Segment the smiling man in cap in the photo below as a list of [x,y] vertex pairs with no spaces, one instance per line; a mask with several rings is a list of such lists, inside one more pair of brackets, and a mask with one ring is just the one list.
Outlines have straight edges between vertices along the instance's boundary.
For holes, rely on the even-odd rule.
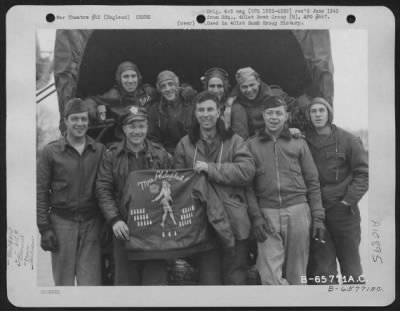
[[255,159],[256,167],[256,175],[253,188],[249,188],[248,198],[249,202],[249,212],[252,223],[253,233],[258,242],[258,249],[257,266],[261,279],[262,284],[271,285],[277,285],[302,284],[302,279],[306,274],[306,270],[309,252],[310,236],[319,240],[323,240],[325,231],[323,223],[324,213],[322,206],[318,172],[306,142],[302,139],[293,139],[287,127],[288,114],[286,102],[280,97],[273,96],[263,100],[262,117],[264,121],[264,129],[248,141],[249,148]]
[[113,252],[115,267],[114,285],[167,285],[167,262],[161,259],[151,260],[129,260],[127,250],[124,242],[129,239],[129,228],[127,224],[128,212],[124,206],[119,206],[127,178],[130,172],[137,170],[152,169],[166,169],[172,167],[172,158],[162,146],[147,139],[148,125],[148,115],[145,108],[132,106],[128,108],[120,120],[120,125],[125,138],[120,142],[112,144],[105,152],[98,172],[96,187],[96,194],[102,211],[113,232]]
[[55,285],[85,285],[100,285],[101,276],[100,267],[100,212],[98,208],[94,192],[95,178],[104,147],[86,135],[89,123],[88,106],[80,98],[73,98],[66,103],[64,113],[64,121],[66,128],[66,135],[49,144],[42,150],[37,169],[37,222],[41,237],[41,247],[46,251],[51,251],[53,274]]
[[157,91],[150,84],[143,84],[143,78],[137,65],[129,61],[124,61],[118,65],[115,76],[115,85],[107,92],[101,95],[91,96],[85,100],[91,105],[96,107],[103,106],[107,106],[107,114],[109,118],[118,118],[124,113],[126,108],[132,106],[140,107],[148,109],[154,100],[158,99]]
[[122,139],[122,135],[117,131],[118,127],[110,123],[113,120],[117,121],[125,112],[127,108],[133,106],[145,108],[148,111],[151,105],[159,99],[159,95],[156,89],[147,83],[143,83],[143,77],[138,67],[135,63],[128,61],[124,61],[118,65],[115,75],[115,83],[113,87],[103,94],[89,96],[85,100],[91,108],[90,116],[92,123],[96,126],[89,129],[89,135],[94,136],[100,135],[103,129],[98,126],[107,120],[107,126],[102,135],[102,141],[106,143],[117,141]]
[[[237,70],[235,76],[237,84],[231,95],[238,95],[235,102],[233,103],[231,113],[231,119],[232,129],[241,136],[246,139],[254,135],[259,131],[263,129],[265,125],[262,116],[263,104],[266,99],[272,96],[279,96],[285,100],[289,113],[296,108],[296,100],[292,97],[288,96],[278,85],[268,85],[262,81],[258,73],[252,67],[247,67]],[[291,127],[297,127],[297,124],[291,122]]]

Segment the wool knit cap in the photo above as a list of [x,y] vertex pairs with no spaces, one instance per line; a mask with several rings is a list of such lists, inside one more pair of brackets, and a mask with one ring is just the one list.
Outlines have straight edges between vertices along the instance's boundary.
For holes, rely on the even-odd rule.
[[250,67],[245,67],[245,68],[238,69],[235,75],[236,80],[239,85],[245,82],[249,77],[254,76],[257,78],[259,77],[258,73],[253,69]]
[[263,99],[263,110],[265,110],[271,108],[275,108],[281,106],[287,106],[287,104],[283,98],[279,96],[270,96]]
[[332,124],[333,120],[333,110],[332,106],[328,103],[328,101],[321,97],[317,97],[312,99],[308,107],[307,106],[306,116],[308,121],[311,122],[310,117],[310,110],[313,105],[317,104],[321,104],[325,106],[327,108],[328,112],[328,123],[331,124]]
[[116,80],[119,85],[121,85],[121,74],[129,70],[132,70],[136,72],[138,76],[139,82],[140,82],[142,77],[140,72],[136,64],[133,63],[128,61],[126,61],[119,64],[119,65],[116,72]]
[[148,118],[147,110],[145,108],[141,107],[132,106],[127,109],[126,113],[122,116],[121,121],[122,125],[125,125],[133,121],[138,120],[147,120]]
[[159,90],[161,82],[168,80],[173,80],[176,85],[179,86],[179,79],[177,75],[174,72],[167,70],[160,72],[157,77],[157,80],[156,85],[158,90]]
[[64,116],[66,119],[69,115],[77,113],[89,112],[89,108],[86,102],[82,100],[79,98],[72,98],[65,104],[64,109]]

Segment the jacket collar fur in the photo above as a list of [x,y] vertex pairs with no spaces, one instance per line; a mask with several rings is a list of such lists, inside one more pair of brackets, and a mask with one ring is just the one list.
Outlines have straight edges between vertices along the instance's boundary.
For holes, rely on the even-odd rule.
[[[289,130],[287,126],[285,126],[279,135],[278,139],[279,138],[282,138],[286,140],[290,140],[292,137]],[[259,131],[259,139],[262,141],[268,141],[272,140],[272,136],[266,132],[265,127],[263,130]]]

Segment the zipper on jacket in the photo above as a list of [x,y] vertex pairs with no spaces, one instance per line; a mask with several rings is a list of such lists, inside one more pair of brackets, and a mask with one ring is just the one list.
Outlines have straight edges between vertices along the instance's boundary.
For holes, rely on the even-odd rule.
[[277,180],[278,191],[278,195],[280,206],[281,208],[282,206],[282,199],[280,189],[280,181],[279,170],[279,166],[277,150],[277,142],[275,138],[274,139],[274,148],[275,162],[276,166]]
[[82,173],[83,175],[82,166],[82,157],[85,150],[80,155],[78,152],[79,162],[78,160],[79,166],[78,168],[81,176],[80,177],[78,183],[79,183],[78,188],[78,211],[82,210],[81,209],[81,183],[83,179]]
[[338,146],[336,137],[336,133],[335,136],[335,152],[336,166],[337,164],[336,169],[336,173],[335,175],[336,179],[336,183],[338,180],[339,174],[338,159]]
[[197,154],[198,149],[197,144],[198,143],[196,143],[194,155],[192,166],[193,169],[195,166]]
[[218,161],[218,168],[219,170],[221,166],[222,156],[224,144],[222,140],[221,144],[221,147],[219,156]]

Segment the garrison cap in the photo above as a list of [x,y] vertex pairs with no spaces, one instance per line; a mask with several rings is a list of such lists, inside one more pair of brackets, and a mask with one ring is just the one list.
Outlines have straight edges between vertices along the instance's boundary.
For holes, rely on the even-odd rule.
[[79,98],[72,98],[65,104],[64,109],[64,117],[67,118],[71,114],[86,112],[89,112],[89,108],[86,102],[82,100]]
[[250,67],[246,67],[244,68],[238,69],[235,75],[236,80],[239,85],[245,82],[249,77],[253,76],[258,79],[259,77],[258,73],[252,68]]
[[263,102],[263,110],[265,110],[271,108],[275,108],[281,106],[287,106],[287,104],[283,98],[279,96],[272,96],[265,98]]

